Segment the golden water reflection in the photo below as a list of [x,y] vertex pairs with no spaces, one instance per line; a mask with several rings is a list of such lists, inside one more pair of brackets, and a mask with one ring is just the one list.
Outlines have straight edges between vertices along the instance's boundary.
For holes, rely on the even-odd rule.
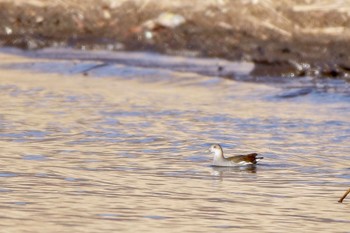
[[[271,98],[280,90],[276,87],[250,83],[243,83],[185,74],[173,73],[172,81],[162,82],[149,82],[141,77],[131,80],[117,77],[103,78],[2,70],[0,78],[0,95],[2,102],[0,109],[1,187],[2,229],[8,232],[138,232],[219,232],[231,229],[240,232],[284,232],[292,230],[303,232],[347,232],[350,222],[347,200],[341,206],[337,201],[349,184],[349,137],[350,133],[349,102],[328,100],[325,96],[284,100]],[[252,168],[210,168],[210,156],[203,153],[212,142],[222,143],[228,153],[258,151],[266,157],[261,164]]]

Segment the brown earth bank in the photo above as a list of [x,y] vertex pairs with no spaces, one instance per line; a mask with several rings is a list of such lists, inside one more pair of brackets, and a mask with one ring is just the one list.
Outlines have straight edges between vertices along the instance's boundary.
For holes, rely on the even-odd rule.
[[73,47],[83,49],[127,50],[150,51],[187,56],[218,57],[237,61],[253,61],[257,66],[251,75],[262,76],[286,76],[291,77],[306,76],[340,78],[350,81],[350,3],[345,3],[327,0],[272,0],[268,1],[250,0],[229,1],[219,0],[188,1],[184,0],[167,1],[155,0],[108,0],[102,1],[92,0],[82,1],[74,0],[70,1],[20,0],[0,0],[0,46],[13,46],[25,49],[39,49],[45,47]]

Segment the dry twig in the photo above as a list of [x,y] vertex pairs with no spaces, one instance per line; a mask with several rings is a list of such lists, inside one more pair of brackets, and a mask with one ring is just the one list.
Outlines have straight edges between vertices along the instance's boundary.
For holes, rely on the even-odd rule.
[[345,193],[338,201],[340,203],[342,203],[345,198],[350,192],[350,187]]

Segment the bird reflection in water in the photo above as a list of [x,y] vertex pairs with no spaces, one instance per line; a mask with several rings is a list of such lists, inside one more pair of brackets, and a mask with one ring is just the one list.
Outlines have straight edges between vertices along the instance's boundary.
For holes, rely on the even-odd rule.
[[211,166],[212,170],[211,174],[214,176],[218,176],[221,179],[227,175],[239,172],[250,173],[256,173],[257,171],[257,166],[255,165],[248,165],[250,166],[245,166],[229,167],[225,167]]

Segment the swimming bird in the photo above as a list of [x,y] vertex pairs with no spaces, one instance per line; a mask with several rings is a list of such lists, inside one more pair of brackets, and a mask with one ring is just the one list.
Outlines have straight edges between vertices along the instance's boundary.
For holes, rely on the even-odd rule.
[[218,144],[213,144],[208,150],[214,154],[212,166],[224,166],[228,167],[237,166],[248,165],[252,165],[256,164],[259,160],[263,159],[263,157],[257,157],[258,153],[254,153],[243,155],[238,155],[230,157],[225,157],[223,151],[222,147]]

